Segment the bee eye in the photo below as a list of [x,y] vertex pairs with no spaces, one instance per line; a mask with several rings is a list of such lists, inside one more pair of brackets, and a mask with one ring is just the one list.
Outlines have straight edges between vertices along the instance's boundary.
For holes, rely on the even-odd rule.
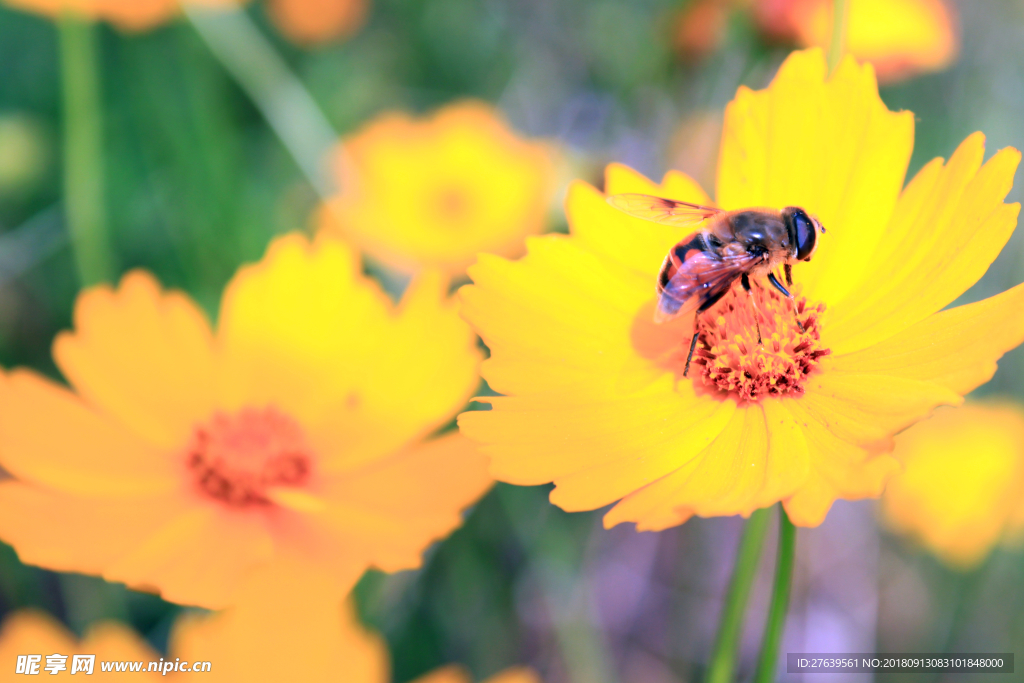
[[817,234],[813,223],[809,216],[801,209],[795,209],[791,216],[792,225],[794,229],[792,233],[795,237],[797,252],[796,257],[798,260],[805,261],[809,259],[815,248]]

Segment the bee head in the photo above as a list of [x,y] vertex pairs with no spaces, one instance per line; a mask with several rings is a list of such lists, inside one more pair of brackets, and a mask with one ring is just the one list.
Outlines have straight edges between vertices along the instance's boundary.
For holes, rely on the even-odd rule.
[[826,231],[818,219],[808,214],[802,209],[798,207],[788,207],[782,212],[789,235],[790,241],[794,249],[794,257],[800,261],[809,261],[817,246],[817,233]]

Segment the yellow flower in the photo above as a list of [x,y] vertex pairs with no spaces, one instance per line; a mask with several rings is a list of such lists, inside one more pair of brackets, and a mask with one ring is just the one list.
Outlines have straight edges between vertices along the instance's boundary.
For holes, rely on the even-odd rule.
[[302,45],[312,45],[350,36],[359,30],[366,21],[369,10],[369,0],[269,0],[269,13],[276,26],[292,42]]
[[292,234],[274,241],[261,263],[241,269],[225,290],[215,332],[197,306],[181,293],[164,291],[146,272],[130,272],[116,290],[101,286],[82,293],[75,308],[75,329],[56,338],[53,357],[74,391],[23,369],[0,375],[0,464],[17,479],[0,483],[0,538],[14,546],[23,561],[58,570],[93,574],[137,588],[159,591],[167,600],[216,608],[229,604],[233,590],[249,576],[282,563],[294,569],[298,581],[317,570],[331,572],[340,596],[369,564],[389,572],[419,566],[422,549],[461,524],[459,512],[490,486],[482,456],[458,433],[424,440],[452,417],[478,385],[476,338],[446,299],[443,279],[428,274],[413,282],[397,309],[360,271],[359,264],[344,243],[325,237],[312,244]]
[[[472,679],[462,667],[455,665],[443,667],[417,679],[413,683],[472,683]],[[540,679],[533,670],[525,667],[515,667],[506,670],[487,679],[483,683],[540,683]]]
[[[0,681],[24,681],[26,673],[16,674],[17,658],[22,655],[39,655],[37,674],[48,677],[52,674],[45,669],[50,655],[64,655],[67,659],[60,663],[67,668],[52,675],[71,675],[74,663],[74,655],[95,655],[91,676],[105,680],[125,677],[125,672],[102,672],[101,662],[155,662],[160,660],[160,655],[150,648],[141,637],[128,627],[116,622],[104,622],[91,626],[81,641],[50,616],[38,610],[30,609],[16,612],[6,618],[0,631]],[[147,671],[133,674],[133,679],[153,682],[162,680],[161,674]],[[87,670],[75,671],[74,676],[88,675]]]
[[401,114],[386,114],[343,142],[336,161],[342,191],[321,210],[321,226],[341,232],[374,257],[395,268],[410,271],[429,265],[458,275],[483,251],[511,256],[522,252],[523,237],[543,230],[545,216],[554,191],[554,154],[547,144],[525,141],[510,130],[491,106],[478,102],[463,102],[445,107],[426,119],[413,119]]
[[[238,604],[221,613],[210,616],[188,615],[179,619],[172,631],[169,648],[173,656],[188,661],[211,661],[211,673],[202,676],[213,683],[278,683],[282,681],[365,683],[387,683],[391,680],[389,654],[382,638],[364,628],[358,621],[351,600],[342,605],[323,599],[327,585],[314,581],[292,584],[287,575],[264,574],[260,582],[254,582],[239,594]],[[415,683],[470,683],[457,667],[447,667],[419,679]],[[513,669],[490,680],[486,683],[540,683],[527,669]]]
[[904,464],[905,470],[889,481],[882,499],[883,517],[893,530],[913,537],[947,563],[957,568],[968,569],[980,563],[999,540],[1014,540],[1024,529],[1024,410],[1012,402],[967,404],[959,409],[940,409],[930,420],[918,424],[896,437],[894,456]]
[[[813,261],[793,266],[796,300],[784,299],[771,289],[755,287],[763,345],[759,345],[749,300],[735,291],[699,319],[702,343],[687,379],[682,367],[693,331],[692,315],[659,326],[652,321],[656,278],[667,251],[691,231],[630,217],[606,203],[606,195],[581,181],[571,186],[566,203],[571,234],[530,238],[526,256],[516,263],[485,254],[469,272],[475,284],[462,289],[463,311],[492,351],[482,375],[502,397],[488,399],[493,409],[461,415],[462,433],[486,445],[496,479],[523,485],[556,483],[550,500],[568,511],[596,509],[620,500],[605,516],[606,527],[629,520],[645,531],[678,525],[692,515],[745,515],[781,500],[795,524],[817,526],[836,499],[876,498],[899,464],[889,455],[892,436],[944,404],[959,404],[964,394],[993,376],[999,356],[1024,341],[1024,285],[973,305],[942,310],[982,276],[1014,229],[1020,205],[1004,205],[1020,155],[1015,149],[1003,149],[983,165],[983,135],[965,139],[949,161],[933,160],[903,189],[913,139],[913,113],[890,113],[879,98],[872,69],[847,58],[829,81],[820,49],[791,54],[767,90],[741,89],[726,110],[718,172],[718,204],[724,208],[802,206],[827,227]],[[708,196],[690,178],[672,171],[660,186],[619,165],[610,166],[605,180],[607,193],[637,192],[708,204]]]
[[41,14],[53,18],[58,16],[63,11],[75,13],[87,19],[109,21],[123,30],[132,31],[141,31],[150,29],[167,22],[180,13],[181,2],[185,2],[202,7],[228,7],[247,2],[247,0],[3,0],[9,5],[16,8]]
[[[943,0],[848,0],[845,49],[857,59],[872,63],[881,81],[892,82],[918,74],[942,70],[954,61],[960,48],[952,8]],[[828,47],[831,42],[833,0],[697,0],[688,4],[677,20],[675,40],[683,54],[698,56],[713,51],[724,39],[729,16],[736,9],[750,11],[760,31],[769,39],[795,43],[805,47]]]
[[[845,49],[858,59],[873,63],[881,81],[890,82],[918,74],[942,70],[949,66],[957,56],[959,46],[951,8],[942,0],[849,0]],[[778,29],[791,35],[799,45],[827,47],[831,40],[832,22],[832,0],[760,0],[761,20],[774,21]],[[772,12],[778,13],[772,20],[765,15]]]

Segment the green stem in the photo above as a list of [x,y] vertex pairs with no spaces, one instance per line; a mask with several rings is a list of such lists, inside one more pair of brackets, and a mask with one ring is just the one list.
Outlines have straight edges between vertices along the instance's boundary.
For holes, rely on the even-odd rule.
[[709,666],[706,683],[731,683],[741,636],[746,606],[757,571],[759,560],[769,521],[769,509],[761,509],[754,512],[747,521],[742,534],[735,564],[723,608],[723,612]]
[[828,60],[829,74],[833,73],[838,66],[843,55],[845,48],[848,13],[848,0],[833,0],[833,22],[831,40],[828,55]]
[[770,683],[774,680],[779,648],[781,644],[788,608],[795,554],[796,529],[780,503],[779,508],[779,535],[775,578],[767,622],[754,678],[754,683]]
[[68,229],[81,284],[86,286],[113,279],[113,261],[107,233],[103,175],[103,138],[98,65],[96,28],[91,22],[66,11],[59,19],[60,51],[63,105],[64,198]]
[[308,90],[245,11],[236,7],[213,10],[184,3],[182,11],[219,61],[252,100],[316,192],[325,198],[334,194],[336,182],[329,174],[328,155],[337,143],[337,134]]

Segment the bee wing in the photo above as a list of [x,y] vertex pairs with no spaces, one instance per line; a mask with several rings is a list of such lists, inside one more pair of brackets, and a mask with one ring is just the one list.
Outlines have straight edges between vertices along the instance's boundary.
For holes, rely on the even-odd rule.
[[661,323],[702,308],[708,308],[726,294],[735,281],[761,261],[760,257],[747,254],[720,256],[712,252],[691,249],[677,267],[669,257],[662,268],[668,269],[667,280],[663,286],[659,279],[658,290],[659,297],[655,315],[655,322]]
[[643,194],[628,193],[608,196],[607,200],[611,205],[631,215],[648,220],[678,227],[694,226],[721,212],[721,209]]

